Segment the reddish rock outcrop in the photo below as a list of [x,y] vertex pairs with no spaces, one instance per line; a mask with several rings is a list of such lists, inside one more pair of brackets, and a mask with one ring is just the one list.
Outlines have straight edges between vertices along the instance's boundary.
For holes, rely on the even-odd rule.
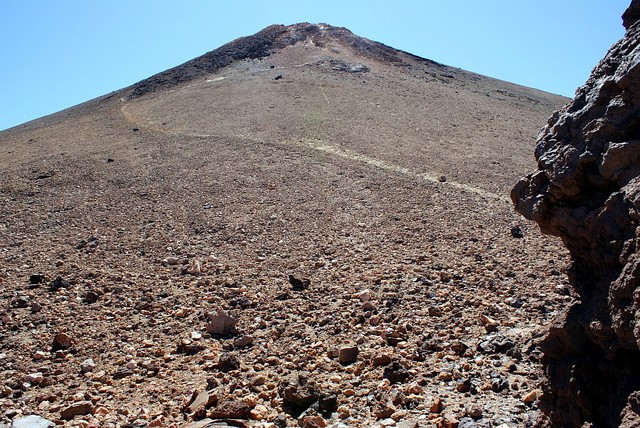
[[544,232],[561,237],[570,252],[572,260],[569,278],[580,298],[551,329],[542,344],[547,381],[540,405],[549,419],[540,424],[547,426],[570,427],[592,426],[640,426],[640,23],[640,1],[634,0],[622,17],[627,33],[607,54],[594,70],[585,85],[579,88],[573,101],[551,117],[539,136],[535,153],[539,169],[518,182],[511,195],[518,212],[538,223]]

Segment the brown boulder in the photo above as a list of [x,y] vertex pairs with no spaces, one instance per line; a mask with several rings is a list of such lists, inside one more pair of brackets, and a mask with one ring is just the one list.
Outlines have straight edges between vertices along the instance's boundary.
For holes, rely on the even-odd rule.
[[60,414],[60,418],[64,420],[70,420],[77,416],[82,415],[86,415],[90,413],[94,407],[91,401],[81,401],[72,404],[68,406],[61,410]]
[[251,410],[251,407],[246,403],[242,401],[236,400],[230,401],[225,401],[218,404],[215,408],[211,410],[208,416],[213,419],[249,419]]

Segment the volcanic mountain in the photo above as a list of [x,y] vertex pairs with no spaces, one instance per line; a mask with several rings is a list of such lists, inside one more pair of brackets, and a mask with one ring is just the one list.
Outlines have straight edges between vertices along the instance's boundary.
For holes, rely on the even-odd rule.
[[530,168],[537,128],[568,99],[429,61],[328,25],[272,26],[119,91],[0,133],[0,282],[1,286],[0,391],[4,422],[32,415],[80,426],[205,426],[217,420],[220,426],[452,426],[455,422],[520,426],[535,418],[540,370],[535,339],[568,300],[561,246],[513,213],[507,195],[514,182]]

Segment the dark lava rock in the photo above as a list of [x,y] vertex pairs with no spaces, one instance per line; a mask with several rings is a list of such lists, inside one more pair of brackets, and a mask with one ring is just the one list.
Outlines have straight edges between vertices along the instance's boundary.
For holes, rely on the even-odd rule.
[[511,228],[511,234],[513,238],[517,238],[520,239],[524,237],[522,230],[519,226],[515,226]]
[[405,382],[409,377],[409,372],[397,361],[384,368],[383,377],[389,380],[392,384]]
[[51,291],[56,291],[61,288],[68,288],[70,284],[70,283],[62,278],[62,277],[58,276],[57,278],[49,283],[49,287]]
[[45,275],[41,274],[32,274],[29,279],[29,283],[33,285],[37,285],[42,283],[45,282],[46,278]]
[[122,379],[127,377],[133,375],[133,370],[127,367],[119,367],[116,371],[112,377],[117,380],[118,379]]
[[96,292],[92,291],[87,291],[84,296],[83,299],[84,302],[90,304],[97,302],[98,298],[99,300],[99,296]]
[[336,411],[338,407],[338,397],[334,394],[330,394],[325,396],[320,397],[318,404],[319,404],[319,410],[324,413],[330,414]]
[[582,87],[577,90],[575,99],[560,111],[554,113],[537,138],[535,153],[538,169],[520,180],[512,190],[511,197],[518,212],[539,224],[543,232],[561,237],[571,256],[568,279],[580,298],[554,323],[541,345],[546,378],[539,407],[549,417],[544,426],[580,427],[590,425],[607,428],[640,426],[640,413],[633,409],[631,397],[640,391],[640,236],[640,58],[640,1],[634,0],[622,18],[627,31],[624,37],[612,47]]
[[310,280],[294,274],[295,275],[289,275],[289,282],[291,285],[293,290],[296,291],[302,291],[306,289],[310,286]]
[[321,395],[313,381],[309,379],[308,374],[304,373],[299,373],[282,382],[279,387],[279,393],[282,398],[284,406],[289,408],[294,411],[302,412],[308,408],[313,404],[320,399]]
[[30,299],[26,296],[21,296],[19,297],[18,297],[12,301],[11,306],[14,308],[26,308],[29,304]]
[[640,19],[640,0],[632,0],[630,5],[628,9],[624,13],[622,16],[623,22],[624,27],[627,29],[636,22]]
[[84,248],[91,249],[95,249],[98,245],[99,241],[98,240],[95,236],[92,236],[85,240],[82,240],[77,244],[75,248],[78,249],[86,249]]
[[368,67],[362,64],[358,63],[348,63],[342,60],[332,59],[327,62],[329,66],[332,70],[350,73],[365,73],[371,71]]
[[492,391],[498,393],[509,389],[509,385],[506,379],[501,376],[498,376],[492,379],[491,380],[491,387]]
[[240,367],[240,361],[238,357],[235,353],[226,352],[226,353],[221,354],[218,360],[217,366],[218,370],[226,373],[233,370],[238,370]]
[[487,339],[479,343],[477,349],[480,352],[491,355],[492,354],[506,354],[510,351],[514,349],[515,345],[513,341],[506,337],[499,334],[493,334],[487,337]]

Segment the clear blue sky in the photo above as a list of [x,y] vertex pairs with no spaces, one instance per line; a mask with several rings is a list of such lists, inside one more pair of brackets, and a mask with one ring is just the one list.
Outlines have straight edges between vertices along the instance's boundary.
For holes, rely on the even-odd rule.
[[346,27],[357,34],[441,63],[570,97],[612,44],[624,34],[620,17],[630,0],[326,0],[208,0],[0,0],[0,129],[8,128],[127,86],[151,75],[182,63],[236,38],[254,33],[273,23],[321,22]]

